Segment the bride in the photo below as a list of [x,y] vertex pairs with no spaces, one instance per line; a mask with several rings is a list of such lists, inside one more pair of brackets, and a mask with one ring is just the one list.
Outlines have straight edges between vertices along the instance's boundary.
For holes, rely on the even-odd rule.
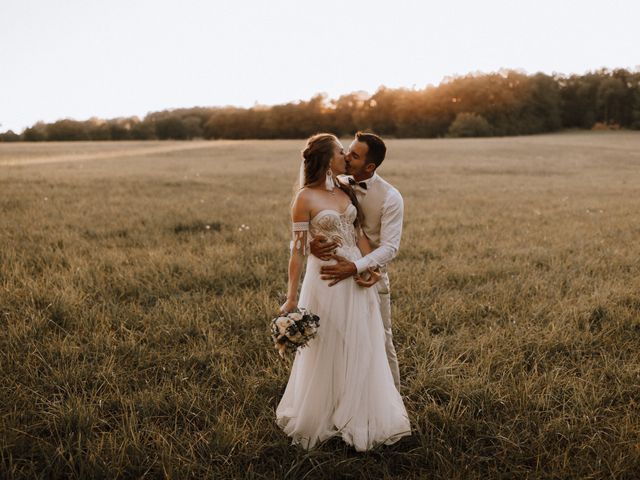
[[276,410],[277,423],[292,440],[307,450],[330,437],[339,436],[358,451],[365,451],[381,444],[391,444],[410,433],[410,424],[402,399],[395,386],[385,351],[384,331],[376,292],[369,288],[380,278],[376,271],[370,271],[370,278],[355,277],[355,281],[343,281],[331,287],[320,278],[320,267],[335,261],[323,261],[309,254],[299,299],[297,294],[304,258],[309,252],[308,243],[311,237],[322,235],[339,243],[336,254],[353,261],[372,251],[367,239],[360,228],[362,216],[354,194],[349,187],[336,182],[335,176],[345,172],[345,153],[336,136],[329,134],[318,134],[309,138],[303,153],[299,189],[292,203],[293,240],[291,246],[287,300],[281,307],[281,312],[290,312],[299,307],[307,309],[321,317],[318,335],[304,348],[297,351],[285,392]]

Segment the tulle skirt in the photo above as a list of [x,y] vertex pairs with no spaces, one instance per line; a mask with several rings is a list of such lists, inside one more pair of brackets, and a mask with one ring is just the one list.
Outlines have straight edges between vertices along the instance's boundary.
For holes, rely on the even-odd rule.
[[[319,334],[306,347],[297,351],[285,392],[276,410],[277,423],[292,440],[307,450],[328,438],[338,435],[358,451],[365,451],[381,444],[391,444],[410,433],[410,424],[402,399],[396,388],[386,355],[384,333],[378,297],[375,287],[365,288],[358,286],[351,277],[329,288],[327,281],[320,279],[320,267],[334,261],[322,261],[313,256],[309,256],[298,305],[320,316]],[[360,251],[355,248],[339,249],[338,253],[353,260],[360,257]]]

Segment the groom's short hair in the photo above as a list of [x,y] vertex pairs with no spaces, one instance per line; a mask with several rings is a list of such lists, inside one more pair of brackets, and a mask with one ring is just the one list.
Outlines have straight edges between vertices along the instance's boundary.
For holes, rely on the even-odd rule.
[[366,143],[368,147],[366,158],[367,163],[374,163],[377,169],[385,158],[386,152],[386,146],[383,140],[376,134],[358,131],[356,134],[357,141]]

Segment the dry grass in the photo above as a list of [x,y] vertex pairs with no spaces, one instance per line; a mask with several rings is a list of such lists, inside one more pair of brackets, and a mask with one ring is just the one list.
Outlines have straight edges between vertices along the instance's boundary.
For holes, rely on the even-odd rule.
[[[176,151],[183,143],[162,143],[170,148],[127,157],[139,144],[108,144],[0,145],[0,160],[58,155],[56,163],[0,167],[0,327],[0,476],[4,478],[113,478],[117,477],[224,478],[637,478],[640,466],[640,134],[608,132],[481,140],[390,140],[389,157],[381,173],[402,190],[407,207],[402,252],[392,266],[395,338],[414,435],[393,446],[360,455],[333,441],[310,453],[294,448],[274,424],[274,411],[287,379],[288,366],[279,362],[269,343],[267,323],[285,286],[288,233],[287,211],[301,141],[214,142],[188,151]],[[87,157],[60,163],[65,154]]]

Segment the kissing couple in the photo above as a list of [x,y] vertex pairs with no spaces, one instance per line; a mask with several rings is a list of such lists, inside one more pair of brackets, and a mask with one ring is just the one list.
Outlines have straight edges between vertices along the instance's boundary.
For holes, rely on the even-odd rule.
[[[401,396],[398,362],[392,339],[389,281],[386,266],[397,254],[401,238],[403,217],[403,200],[398,190],[376,173],[386,156],[386,144],[375,134],[358,132],[346,153],[337,136],[325,133],[317,134],[308,139],[302,153],[298,188],[291,204],[292,238],[289,262],[287,298],[279,311],[287,313],[303,307],[321,317],[317,337],[306,347],[297,351],[284,394],[276,410],[277,423],[296,444],[308,449],[331,437],[338,436],[358,451],[367,451],[381,444],[392,444],[410,433],[410,422]],[[298,298],[298,288],[306,256],[306,268]]]

